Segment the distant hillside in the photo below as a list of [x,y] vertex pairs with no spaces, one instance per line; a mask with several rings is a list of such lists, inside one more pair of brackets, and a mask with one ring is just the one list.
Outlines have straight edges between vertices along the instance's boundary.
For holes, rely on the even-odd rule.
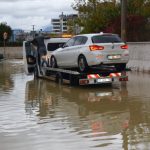
[[47,32],[51,32],[52,30],[52,26],[48,25],[50,26],[46,25],[48,26],[43,27],[43,31]]

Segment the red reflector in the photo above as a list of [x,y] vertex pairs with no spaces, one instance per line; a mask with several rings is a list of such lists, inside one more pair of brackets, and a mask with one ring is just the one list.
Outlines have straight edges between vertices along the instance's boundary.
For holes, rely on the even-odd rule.
[[124,49],[128,49],[128,45],[126,44],[124,45],[122,45],[121,48]]
[[80,79],[82,80],[79,80],[79,84],[81,85],[85,85],[89,83],[89,80],[84,79]]
[[109,76],[112,77],[120,77],[121,75],[121,73],[110,73]]
[[128,77],[123,77],[125,78],[119,78],[119,81],[128,81]]
[[88,80],[89,79],[93,79],[100,78],[100,75],[98,74],[91,74],[87,75]]
[[90,45],[89,48],[91,51],[99,50],[103,50],[104,48],[104,46],[92,45]]

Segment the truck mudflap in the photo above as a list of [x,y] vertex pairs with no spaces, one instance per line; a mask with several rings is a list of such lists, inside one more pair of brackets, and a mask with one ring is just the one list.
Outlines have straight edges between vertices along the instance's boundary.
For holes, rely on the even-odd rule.
[[102,76],[98,74],[89,74],[88,73],[87,78],[83,79],[79,79],[79,85],[85,85],[100,84],[108,84],[106,83],[110,84],[114,81],[116,80],[121,81],[128,81],[128,75],[127,77],[126,72],[121,72],[123,73],[111,73],[107,76]]

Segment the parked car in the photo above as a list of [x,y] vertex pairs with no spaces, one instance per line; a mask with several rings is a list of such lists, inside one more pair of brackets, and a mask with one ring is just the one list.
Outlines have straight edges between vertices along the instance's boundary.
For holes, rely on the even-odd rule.
[[53,52],[51,54],[50,62],[52,67],[54,68],[58,67],[61,68],[78,68],[79,72],[84,72],[88,70],[89,68],[90,67],[104,65],[113,65],[115,66],[117,70],[121,71],[125,69],[127,64],[129,60],[129,53],[127,44],[124,43],[117,34],[103,33],[97,33],[95,34],[84,34],[75,36],[70,39],[65,43],[63,47],[59,48]]

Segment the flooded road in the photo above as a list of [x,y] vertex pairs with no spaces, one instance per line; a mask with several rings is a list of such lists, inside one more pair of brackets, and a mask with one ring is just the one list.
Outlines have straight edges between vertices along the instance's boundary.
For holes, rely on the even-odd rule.
[[29,149],[34,150],[108,150],[150,150],[150,74],[145,74],[132,72],[128,72],[129,80],[127,83],[116,83],[111,86],[98,87],[72,87],[64,85],[60,85],[46,80],[34,80],[32,76],[26,76],[23,69],[23,62],[19,60],[14,60],[10,61],[0,62],[0,150],[25,150]]

